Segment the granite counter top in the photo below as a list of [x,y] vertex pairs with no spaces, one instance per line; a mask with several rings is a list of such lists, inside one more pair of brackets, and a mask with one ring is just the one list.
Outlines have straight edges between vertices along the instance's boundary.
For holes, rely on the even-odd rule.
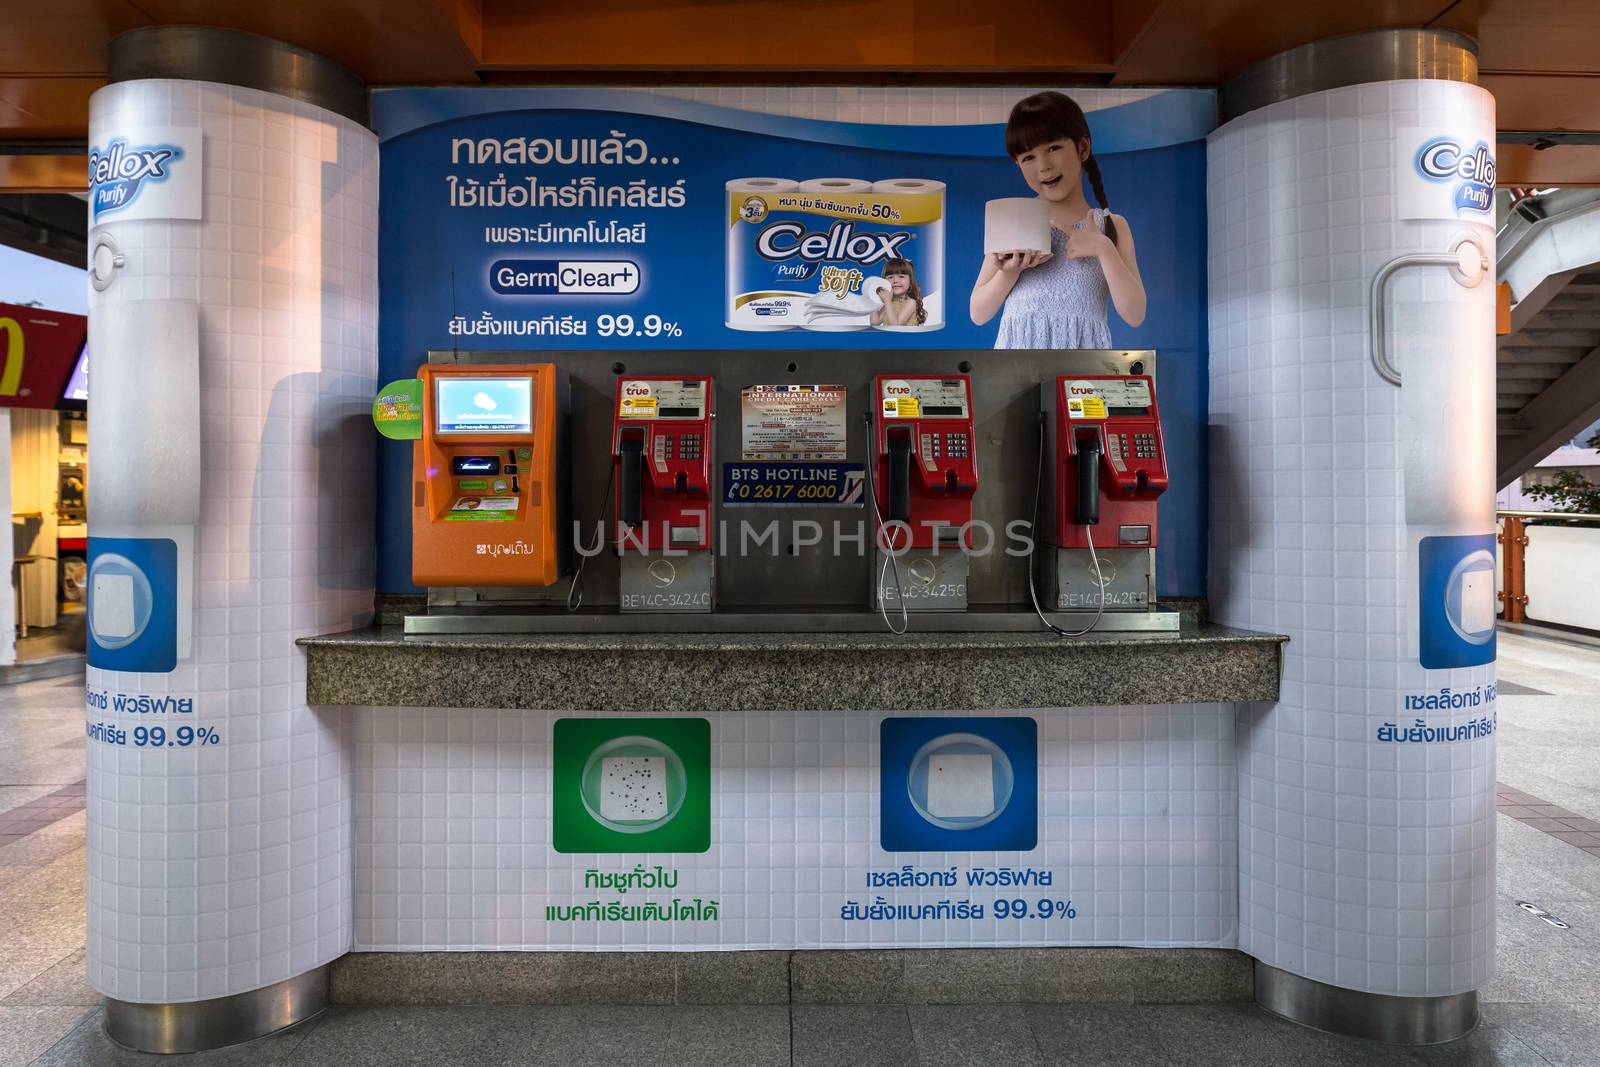
[[1044,632],[1024,633],[643,634],[405,635],[401,627],[388,626],[300,640],[307,654],[307,700],[314,705],[406,706],[581,711],[850,710],[999,709],[1277,700],[1283,637],[1200,623],[1167,634],[1111,633],[1068,639]]

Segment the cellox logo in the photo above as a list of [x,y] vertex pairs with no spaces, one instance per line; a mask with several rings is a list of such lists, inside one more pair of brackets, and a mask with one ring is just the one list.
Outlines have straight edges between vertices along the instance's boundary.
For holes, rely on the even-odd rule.
[[96,216],[126,208],[134,202],[146,184],[164,181],[169,176],[171,166],[183,157],[182,149],[170,144],[131,146],[123,139],[114,139],[106,149],[92,148],[89,160],[89,178],[93,210]]
[[762,231],[755,243],[759,254],[769,260],[778,261],[796,258],[813,262],[828,260],[848,260],[864,265],[870,265],[901,254],[901,247],[913,236],[908,232],[880,233],[855,233],[853,222],[835,221],[825,233],[807,233],[802,223],[789,221],[773,224]]
[[1454,208],[1487,213],[1492,208],[1496,168],[1495,160],[1487,143],[1480,141],[1469,151],[1458,140],[1442,137],[1430,140],[1421,147],[1416,158],[1416,167],[1419,174],[1430,181],[1443,182],[1460,181],[1454,191]]

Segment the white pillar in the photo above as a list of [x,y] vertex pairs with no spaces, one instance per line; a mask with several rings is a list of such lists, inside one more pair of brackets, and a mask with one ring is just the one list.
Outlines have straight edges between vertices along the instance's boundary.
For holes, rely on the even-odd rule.
[[[88,687],[88,979],[108,999],[138,1004],[191,1002],[254,991],[312,971],[348,950],[351,937],[351,754],[346,725],[338,714],[304,704],[304,661],[295,638],[363,624],[370,617],[373,589],[372,430],[368,419],[376,372],[378,144],[363,125],[310,103],[256,89],[205,81],[152,79],[111,83],[91,99],[90,146],[99,153],[165,144],[179,148],[128,207],[91,213],[90,246],[109,236],[124,265],[102,252],[108,284],[91,295],[91,560],[132,544],[150,592],[120,563],[91,578],[91,625]],[[119,711],[117,704],[142,697],[159,706],[192,700],[192,711]],[[136,746],[134,730],[164,728],[166,744]],[[191,182],[198,182],[198,217],[184,217]],[[143,625],[121,659],[106,649]],[[162,670],[162,641],[169,641],[175,664]],[[150,660],[125,654],[144,645]]]
[[[1464,159],[1480,141],[1494,152],[1494,109],[1491,94],[1467,82],[1409,79],[1334,88],[1263,106],[1223,125],[1209,139],[1212,555],[1209,589],[1218,622],[1288,634],[1280,702],[1245,710],[1240,725],[1241,949],[1274,968],[1344,989],[1409,997],[1466,993],[1488,983],[1494,964],[1494,737],[1493,572],[1483,593],[1467,536],[1486,537],[1492,568],[1494,420],[1493,214],[1453,209],[1472,175],[1430,178],[1416,169],[1428,142],[1454,138]],[[1404,381],[1398,388],[1377,373],[1369,352],[1370,282],[1383,265],[1406,253],[1443,253],[1463,236],[1473,237],[1489,258],[1489,276],[1467,288],[1436,264],[1402,268],[1387,288],[1388,347]],[[1437,706],[1444,688],[1466,698],[1460,706]]]

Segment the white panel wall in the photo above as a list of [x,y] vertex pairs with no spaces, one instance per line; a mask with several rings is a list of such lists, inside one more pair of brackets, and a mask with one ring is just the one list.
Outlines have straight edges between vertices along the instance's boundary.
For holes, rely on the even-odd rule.
[[1528,598],[1527,613],[1528,620],[1600,631],[1600,604],[1593,592],[1600,587],[1600,529],[1591,527],[1530,525],[1525,528],[1529,541],[1525,557],[1525,591]]
[[1368,360],[1368,283],[1379,267],[1399,253],[1445,251],[1454,236],[1475,228],[1493,263],[1493,233],[1460,221],[1399,221],[1395,197],[1397,174],[1414,149],[1396,147],[1400,127],[1434,127],[1494,143],[1493,98],[1473,86],[1430,81],[1384,83],[1326,91],[1262,109],[1222,126],[1209,140],[1212,530],[1211,601],[1218,622],[1289,634],[1280,703],[1248,710],[1240,724],[1241,948],[1269,964],[1336,986],[1387,994],[1440,995],[1479,988],[1492,975],[1494,940],[1494,738],[1438,743],[1376,740],[1382,724],[1444,726],[1493,714],[1493,704],[1464,711],[1403,711],[1402,693],[1493,687],[1493,666],[1424,672],[1418,660],[1417,544],[1424,535],[1493,533],[1493,278],[1469,291],[1436,267],[1403,272],[1390,286],[1391,342],[1404,388],[1382,382]]
[[[905,712],[915,717],[983,714],[1030,716],[1038,726],[1038,846],[1029,852],[889,853],[880,848],[880,712],[708,712],[711,738],[711,848],[700,854],[560,854],[551,847],[552,731],[560,713],[402,708],[353,708],[357,757],[355,943],[357,951],[505,949],[541,950],[742,949],[1056,945],[1237,946],[1235,706],[1214,704],[975,713]],[[1072,901],[1076,919],[845,922],[840,913],[847,900],[869,906],[878,895],[900,905],[969,899],[990,906],[997,897]],[[663,897],[717,899],[721,913],[716,923],[567,923],[546,920],[545,907],[600,899],[634,904]],[[868,888],[866,871],[898,870],[904,863],[926,870],[1008,867],[1048,869],[1055,878],[1050,888]],[[682,880],[673,893],[618,895],[584,888],[584,870],[628,871],[636,864],[677,869]]]
[[[248,991],[303,973],[345,952],[351,941],[350,752],[339,713],[304,705],[304,662],[296,637],[363,624],[370,615],[373,583],[370,402],[376,386],[377,144],[371,132],[315,107],[247,89],[181,80],[112,84],[93,96],[89,131],[96,142],[132,127],[200,126],[204,133],[203,221],[108,221],[128,261],[107,292],[92,294],[90,317],[123,301],[174,299],[199,302],[200,512],[195,538],[192,652],[165,676],[88,670],[89,690],[194,698],[194,712],[181,721],[220,733],[219,745],[159,749],[88,743],[88,977],[96,990],[137,1003],[191,1001]],[[93,407],[145,405],[169,384],[151,379],[144,393],[95,391]],[[109,359],[144,360],[152,357],[107,338],[94,353],[97,374]],[[127,727],[178,722],[90,708],[88,718]],[[90,461],[142,444],[104,438],[96,431]],[[91,510],[91,536],[153,535],[148,531],[98,522]]]

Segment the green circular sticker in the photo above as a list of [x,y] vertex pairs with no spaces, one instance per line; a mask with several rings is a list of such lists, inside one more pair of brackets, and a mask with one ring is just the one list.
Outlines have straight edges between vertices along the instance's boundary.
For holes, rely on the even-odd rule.
[[373,403],[372,416],[375,427],[385,437],[397,440],[418,440],[422,435],[423,410],[423,387],[419,378],[395,380],[382,388]]

